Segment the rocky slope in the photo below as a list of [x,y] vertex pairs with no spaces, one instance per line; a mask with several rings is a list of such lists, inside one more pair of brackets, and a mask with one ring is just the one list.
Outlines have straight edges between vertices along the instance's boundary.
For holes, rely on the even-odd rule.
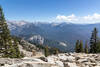
[[41,50],[34,44],[32,44],[27,41],[26,40],[15,37],[15,38],[18,42],[18,46],[21,53],[24,53],[22,54],[26,57],[39,56],[37,55],[44,56],[43,54],[43,50],[41,48]]
[[0,64],[2,65],[6,65],[1,67],[100,67],[100,54],[91,54],[77,53],[61,53],[63,54],[54,55],[46,57],[45,56],[43,60],[43,56],[42,59],[38,58],[31,57],[29,58],[26,57],[21,59],[2,59],[4,58],[0,59]]
[[63,67],[100,67],[100,54],[86,54],[82,53],[84,54],[80,53],[67,53],[63,54],[59,54],[58,56],[51,56],[47,58],[48,60],[48,62],[58,64],[58,66]]
[[18,37],[20,37],[31,43],[35,44],[36,45],[41,45],[45,46],[49,45],[47,46],[51,47],[55,48],[53,47],[57,48],[62,51],[70,51],[74,49],[72,48],[68,48],[71,47],[71,44],[65,43],[67,42],[53,40],[47,39],[43,37],[40,35],[21,35]]

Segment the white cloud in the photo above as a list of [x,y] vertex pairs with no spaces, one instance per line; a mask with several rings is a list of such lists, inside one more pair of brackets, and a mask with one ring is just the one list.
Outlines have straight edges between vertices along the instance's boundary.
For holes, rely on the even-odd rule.
[[87,24],[100,23],[100,14],[97,13],[93,13],[95,14],[84,16],[75,16],[74,14],[68,15],[70,16],[60,15],[56,16],[56,21],[59,22],[65,22],[79,24]]
[[56,18],[56,20],[61,21],[67,22],[65,21],[70,22],[77,21],[77,19],[75,15],[73,13],[72,15],[66,16],[62,15],[58,15]]

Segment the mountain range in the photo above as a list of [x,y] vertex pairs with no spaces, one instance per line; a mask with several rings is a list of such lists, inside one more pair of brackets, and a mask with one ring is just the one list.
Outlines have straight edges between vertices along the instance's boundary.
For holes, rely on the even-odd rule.
[[[51,41],[55,41],[60,43],[62,42],[66,44],[67,46],[68,47],[63,49],[68,49],[72,50],[71,49],[73,50],[73,48],[70,49],[70,47],[74,47],[76,40],[82,40],[83,42],[88,41],[89,41],[89,39],[91,35],[92,30],[96,27],[98,30],[99,33],[100,29],[100,24],[67,24],[66,22],[58,23],[48,23],[44,22],[46,23],[40,22],[33,22],[35,23],[24,21],[7,21],[9,27],[11,31],[11,34],[14,35],[19,36],[23,36],[28,39],[31,37],[29,36],[38,35],[39,35],[45,39],[46,39],[46,43],[48,39],[49,43]],[[55,48],[57,46],[60,48],[62,45],[59,46],[56,44]],[[53,44],[50,46],[54,46]],[[65,47],[64,45],[63,47]]]

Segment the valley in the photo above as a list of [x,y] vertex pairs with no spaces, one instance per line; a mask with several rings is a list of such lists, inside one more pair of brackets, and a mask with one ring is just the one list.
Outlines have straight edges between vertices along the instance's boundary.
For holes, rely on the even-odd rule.
[[[30,23],[32,22],[24,21],[9,21],[7,22],[9,27],[12,34],[13,35],[25,38],[27,40],[31,39],[30,38],[35,36],[35,42],[36,40],[36,36],[37,38],[37,39],[42,41],[42,44],[47,45],[52,47],[56,47],[63,51],[68,51],[66,52],[71,51],[73,52],[74,51],[75,43],[77,40],[82,40],[85,45],[85,41],[89,41],[91,34],[92,30],[96,27],[98,30],[99,31],[100,31],[99,28],[100,28],[100,24],[84,24],[86,25],[82,24],[68,24],[65,22],[59,23],[61,24],[57,23],[50,23],[36,22]],[[61,45],[60,42],[62,42],[66,44],[66,46]],[[100,35],[100,33],[97,34]],[[34,42],[34,39],[33,40]]]

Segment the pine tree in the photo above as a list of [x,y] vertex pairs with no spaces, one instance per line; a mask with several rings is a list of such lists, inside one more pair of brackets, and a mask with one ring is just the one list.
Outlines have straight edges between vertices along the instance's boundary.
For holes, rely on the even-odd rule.
[[80,40],[79,51],[80,52],[84,52],[83,46],[83,42],[81,41]]
[[19,44],[17,40],[16,39],[12,39],[14,40],[14,45],[13,46],[15,50],[15,58],[21,58],[22,57],[21,54],[22,54],[19,50],[18,44]]
[[[16,58],[16,57],[19,57],[17,56],[18,53],[17,53],[17,51],[20,51],[18,49],[15,49],[19,47],[15,43],[10,34],[10,31],[9,30],[3,13],[2,7],[0,6],[0,55],[1,57],[10,57],[10,58]],[[15,48],[15,47],[17,47]],[[14,44],[13,44],[14,43]],[[16,45],[16,46],[15,45]]]
[[90,53],[97,53],[97,47],[98,37],[97,33],[98,35],[98,32],[96,28],[94,28],[94,29],[91,36],[90,43]]
[[56,51],[53,53],[58,55],[59,51],[56,47],[55,50]]
[[48,46],[45,47],[45,51],[44,54],[45,52],[45,56],[46,58],[49,54],[49,51]]
[[86,53],[88,53],[88,45],[86,41],[84,51]]
[[[10,46],[11,48],[11,39],[9,30],[8,30],[6,22],[4,16],[1,6],[0,7],[0,44],[1,48],[0,46],[1,51],[0,52],[2,52],[2,55],[6,54],[10,53],[9,48]],[[8,55],[6,55],[6,56],[7,56]]]
[[78,53],[79,53],[79,48],[80,50],[79,45],[79,40],[77,40],[75,47],[75,52]]

